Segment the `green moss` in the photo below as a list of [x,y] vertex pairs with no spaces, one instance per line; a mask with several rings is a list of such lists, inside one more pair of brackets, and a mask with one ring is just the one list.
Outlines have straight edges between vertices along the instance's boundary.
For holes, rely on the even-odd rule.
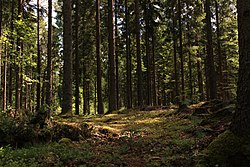
[[249,142],[243,139],[236,136],[230,131],[226,131],[217,137],[208,147],[204,152],[204,153],[203,157],[198,166],[214,166],[218,165],[221,167],[240,166],[244,166],[249,164],[250,146]]
[[72,142],[72,140],[68,138],[63,138],[59,140],[58,143],[61,144],[71,144]]

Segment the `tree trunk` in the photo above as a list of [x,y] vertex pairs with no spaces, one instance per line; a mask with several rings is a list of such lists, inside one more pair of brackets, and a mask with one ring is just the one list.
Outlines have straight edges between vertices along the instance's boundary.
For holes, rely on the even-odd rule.
[[[13,57],[14,43],[14,37],[15,36],[11,35],[11,49],[10,49],[11,51],[9,59],[10,59],[9,70],[8,69],[9,73],[9,77],[8,86],[9,86],[8,93],[8,104],[11,105],[12,105],[12,99],[13,85],[12,80],[13,82],[13,64],[12,66],[13,61]],[[10,28],[12,33],[14,33],[14,6],[14,2],[16,1],[12,0],[11,7],[12,5],[11,10],[11,23]]]
[[63,27],[63,58],[64,62],[63,67],[63,97],[62,114],[64,114],[68,113],[72,114],[72,26],[71,28],[72,23],[72,19],[71,15],[72,10],[71,6],[71,0],[63,0],[63,18],[64,22]]
[[79,50],[79,45],[78,34],[79,28],[78,30],[79,24],[79,0],[76,0],[75,3],[75,114],[78,115],[79,115],[79,107],[80,103],[79,90],[80,79],[79,70],[80,65]]
[[96,0],[96,47],[97,65],[97,93],[98,107],[98,111],[97,109],[98,114],[104,114],[103,100],[102,97],[102,77],[101,62],[100,45],[101,41],[100,36],[101,31],[100,33],[100,0]]
[[152,42],[152,93],[153,101],[153,105],[156,106],[158,105],[157,88],[156,79],[157,78],[156,73],[155,55],[155,41],[154,28],[152,24],[152,31],[153,33],[151,34]]
[[[2,52],[3,54],[2,48],[3,44],[1,42],[0,44],[0,89],[2,86]],[[2,0],[0,0],[0,39],[2,35],[2,4],[3,6]],[[2,93],[1,91],[0,93]]]
[[[18,38],[17,36],[17,44],[16,48],[17,54],[16,61],[17,63],[15,67],[16,79],[16,88],[15,101],[16,113],[20,113],[19,112],[21,108],[21,80],[20,71],[21,73],[20,68],[20,62],[22,53],[20,52],[22,52],[21,45],[20,33],[18,30],[17,34]],[[22,14],[22,0],[18,0],[18,20],[21,20]]]
[[109,63],[109,111],[107,112],[111,113],[117,109],[116,94],[116,85],[115,66],[115,55],[114,36],[114,0],[108,0],[108,15],[109,13],[108,20],[108,34],[109,51],[108,55]]
[[198,88],[199,96],[200,98],[199,99],[200,101],[204,101],[205,100],[204,95],[203,82],[202,71],[201,58],[198,52],[197,57],[197,65],[198,79],[198,86],[199,90]]
[[36,98],[37,96],[36,103],[36,108],[37,112],[39,112],[41,103],[41,62],[40,45],[40,2],[41,1],[37,0],[37,81],[38,79],[37,87],[37,91]]
[[249,29],[250,25],[250,1],[248,0],[239,0],[237,1],[238,15],[238,21],[239,43],[239,74],[238,79],[237,100],[237,106],[232,126],[232,129],[234,133],[240,136],[249,136],[250,134],[250,100],[249,102],[250,96],[250,64],[249,66],[250,58],[250,33]]
[[182,16],[181,7],[181,0],[178,0],[178,15],[179,21],[178,19],[179,23],[179,53],[181,64],[181,98],[183,102],[185,99],[185,85],[184,70],[184,64],[183,49],[182,33],[182,20],[181,16],[182,18],[181,14]]
[[[192,60],[190,51],[188,51],[188,60],[189,76],[189,91],[190,91],[189,95],[189,99],[191,102],[192,104],[193,102],[193,85],[192,70]],[[187,35],[187,45],[189,50],[191,48],[191,44],[190,39],[191,41],[191,37],[190,30],[191,32],[190,27],[188,22],[187,25],[187,32],[188,30]]]
[[146,63],[147,71],[146,69],[147,77],[147,92],[146,90],[147,94],[147,105],[150,106],[152,105],[152,90],[151,85],[152,87],[151,82],[151,63],[152,63],[151,61],[150,48],[149,35],[150,37],[149,32],[150,34],[149,29],[150,29],[149,20],[149,2],[150,1],[146,0],[145,5],[145,13],[144,17],[145,21],[145,36],[146,52]]
[[47,54],[47,73],[46,78],[48,82],[44,87],[46,90],[46,103],[48,106],[48,115],[50,115],[51,110],[50,108],[52,104],[52,100],[53,94],[52,95],[53,81],[52,64],[52,0],[48,0],[48,31],[48,35]]
[[3,90],[3,111],[6,112],[7,107],[7,47],[6,45],[8,44],[5,44],[5,58],[6,60],[4,60],[4,75]]
[[221,99],[224,99],[225,95],[223,91],[223,69],[222,58],[221,49],[220,32],[220,27],[219,16],[218,5],[217,0],[215,1],[216,15],[216,25],[217,41],[217,49],[218,61],[218,65],[219,81],[219,95]]
[[118,19],[119,15],[118,17],[119,5],[119,0],[115,0],[115,40],[116,38],[115,43],[115,66],[116,74],[115,72],[116,76],[116,100],[117,104],[116,105],[118,110],[119,108],[120,97],[119,90],[119,49],[118,45],[119,47],[119,43],[118,26]]
[[179,71],[177,65],[178,61],[177,60],[177,43],[176,32],[177,34],[176,30],[177,24],[174,8],[173,9],[173,26],[172,30],[173,38],[173,42],[174,58],[174,72],[175,88],[175,101],[174,99],[175,104],[179,104],[180,103],[179,94]]
[[216,85],[216,76],[214,62],[213,48],[212,39],[212,34],[211,17],[211,13],[210,8],[211,4],[210,0],[206,0],[205,4],[206,16],[206,22],[207,40],[207,59],[208,69],[208,73],[209,81],[208,79],[209,85],[209,89],[210,93],[209,100],[216,99],[216,94],[217,90]]
[[[130,46],[130,38],[129,25],[128,27],[129,21],[129,16],[128,5],[127,0],[125,0],[125,19],[126,25],[125,23],[126,43],[126,74],[127,72],[126,81],[127,81],[126,86],[126,99],[127,97],[126,104],[128,109],[132,108],[132,84],[131,63],[132,65],[131,61]],[[135,10],[137,10],[136,8]]]
[[138,103],[138,107],[142,107],[143,103],[142,90],[143,90],[142,79],[142,64],[141,59],[140,42],[140,13],[139,4],[139,0],[135,0],[135,17],[136,39],[136,45],[137,65],[137,89]]

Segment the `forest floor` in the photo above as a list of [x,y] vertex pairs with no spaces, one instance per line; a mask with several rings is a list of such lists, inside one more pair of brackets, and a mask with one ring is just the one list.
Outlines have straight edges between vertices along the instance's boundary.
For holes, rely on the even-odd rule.
[[[90,130],[91,128],[91,135],[87,138],[77,141],[73,141],[65,139],[54,146],[55,143],[24,149],[19,150],[10,153],[16,160],[16,156],[20,156],[24,151],[26,155],[39,151],[38,160],[36,159],[36,166],[105,166],[109,167],[114,166],[122,166],[139,167],[146,166],[150,167],[155,166],[179,166],[190,167],[198,164],[204,150],[215,138],[229,127],[231,118],[225,117],[224,111],[235,107],[232,105],[222,105],[216,108],[210,104],[199,103],[191,106],[181,111],[177,111],[177,107],[173,106],[162,109],[158,108],[150,111],[142,111],[130,110],[118,111],[112,114],[101,116],[91,116],[87,117],[77,116],[66,118],[55,117],[54,120],[58,123],[73,126],[79,126],[83,123],[87,123]],[[27,159],[31,157],[21,156],[21,159]],[[65,147],[65,151],[62,147]]]

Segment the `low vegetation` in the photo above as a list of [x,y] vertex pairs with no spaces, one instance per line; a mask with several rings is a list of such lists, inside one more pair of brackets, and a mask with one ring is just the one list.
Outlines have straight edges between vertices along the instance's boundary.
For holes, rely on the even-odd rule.
[[[32,141],[21,142],[22,138],[15,139],[18,144],[14,146],[13,139],[9,143],[1,141],[2,147],[0,153],[0,166],[99,166],[134,166],[134,167],[147,166],[206,166],[219,164],[227,161],[230,156],[234,156],[240,150],[244,149],[248,150],[247,144],[243,145],[227,130],[229,126],[234,106],[233,102],[224,103],[220,101],[213,101],[194,105],[177,112],[177,107],[173,106],[155,110],[148,111],[126,110],[118,111],[112,114],[101,116],[93,116],[89,117],[75,116],[67,118],[63,118],[58,116],[54,117],[53,127],[47,126],[43,132],[38,128],[31,128],[35,137]],[[228,144],[228,154],[222,154],[218,152],[219,148],[225,150],[223,146],[219,146],[215,143],[226,143]],[[46,141],[42,140],[41,136],[50,136]],[[0,126],[3,132],[4,126]],[[231,149],[231,143],[235,146]],[[0,124],[5,124],[2,120]],[[15,124],[15,128],[20,127]],[[40,137],[36,136],[40,133]],[[215,154],[216,150],[219,154]],[[249,157],[249,153],[245,155]]]

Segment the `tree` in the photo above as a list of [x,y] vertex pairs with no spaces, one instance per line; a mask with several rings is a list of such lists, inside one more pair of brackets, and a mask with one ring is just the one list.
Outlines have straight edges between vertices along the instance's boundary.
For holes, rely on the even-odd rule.
[[141,107],[142,107],[143,103],[143,99],[142,94],[143,96],[142,89],[143,91],[142,78],[142,67],[141,58],[140,41],[140,35],[141,37],[140,30],[140,14],[139,16],[140,11],[139,4],[139,0],[135,0],[135,17],[136,39],[136,51],[137,71],[137,92],[138,100],[137,98],[138,106]]
[[211,4],[210,0],[206,0],[205,5],[206,16],[206,20],[207,44],[207,57],[208,75],[207,73],[208,78],[209,92],[209,98],[207,99],[216,99],[217,96],[216,95],[217,88],[216,87],[216,77],[214,61],[213,49],[212,38],[212,33],[211,16],[211,12],[210,8]]
[[109,111],[110,113],[115,110],[117,109],[116,94],[116,86],[115,67],[115,58],[114,33],[114,0],[108,0],[108,33],[109,49],[108,53],[109,67]]
[[173,21],[172,32],[173,44],[174,60],[174,74],[175,86],[174,91],[175,89],[175,98],[174,102],[177,104],[179,104],[179,72],[177,65],[177,39],[176,34],[177,20],[174,8],[175,5],[173,3],[172,16]]
[[242,136],[248,136],[250,133],[250,100],[249,102],[250,96],[250,68],[249,64],[250,58],[250,42],[249,44],[250,37],[250,33],[249,29],[250,25],[250,1],[248,0],[238,0],[237,2],[238,14],[238,21],[239,43],[239,73],[238,78],[237,99],[237,106],[234,119],[232,126],[232,129],[235,134]]
[[129,15],[128,6],[128,2],[129,1],[125,0],[125,27],[126,45],[126,74],[127,72],[126,79],[127,82],[126,87],[126,105],[128,109],[132,108],[132,86],[131,63],[131,59],[130,44],[130,40],[129,23]]
[[52,0],[48,0],[48,36],[47,53],[47,73],[46,77],[47,81],[46,86],[46,104],[48,105],[49,113],[47,114],[50,114],[51,110],[50,108],[52,103],[52,84],[53,80],[52,69]]
[[72,28],[71,26],[72,22],[72,18],[71,14],[72,10],[71,5],[71,0],[63,0],[63,46],[63,58],[64,62],[63,67],[63,99],[62,110],[62,114],[71,113],[72,113]]
[[115,67],[116,83],[116,103],[117,109],[119,109],[120,99],[119,81],[119,37],[118,26],[119,5],[119,0],[115,0]]
[[[15,88],[16,86],[15,95],[15,101],[16,113],[18,113],[20,111],[21,107],[21,77],[20,62],[22,54],[22,47],[20,35],[21,31],[20,29],[17,29],[17,44],[16,48],[17,54],[16,61],[20,63],[16,63],[15,69],[16,77],[16,83]],[[22,15],[22,4],[23,4],[22,0],[18,0],[18,20],[21,21]]]
[[97,110],[98,114],[104,114],[103,102],[102,95],[102,74],[101,61],[100,46],[101,42],[100,35],[100,0],[96,0],[96,50],[97,72],[97,92],[98,108]]
[[74,47],[75,51],[75,70],[74,68],[75,74],[75,106],[75,114],[78,115],[79,115],[79,108],[80,102],[79,92],[80,79],[79,70],[80,65],[79,50],[79,41],[78,37],[79,33],[79,22],[80,18],[79,13],[79,0],[76,0],[75,3],[75,49]]
[[[2,67],[1,69],[2,65],[2,42],[0,45],[0,88],[2,84],[2,78],[1,80],[2,72]],[[3,8],[2,0],[0,0],[0,38],[1,40],[2,32],[2,6]]]
[[183,48],[182,31],[182,17],[181,4],[181,0],[178,0],[178,15],[179,31],[179,53],[181,64],[180,71],[181,69],[181,100],[184,101],[185,99],[185,84],[184,69],[184,65]]
[[145,0],[144,6],[145,5],[144,11],[145,15],[144,14],[145,26],[145,35],[146,59],[146,68],[147,77],[146,81],[147,85],[146,91],[147,95],[147,105],[151,106],[152,104],[152,94],[151,89],[152,91],[151,74],[151,60],[150,47],[150,43],[149,39],[150,37],[149,33],[150,29],[149,14],[149,0]]
[[38,79],[37,88],[37,93],[36,98],[37,96],[36,103],[36,107],[37,113],[40,109],[41,101],[41,62],[40,45],[40,2],[41,1],[37,0],[37,81]]
[[13,78],[13,66],[12,62],[13,56],[13,52],[12,52],[14,49],[14,34],[13,36],[14,32],[14,13],[15,3],[14,5],[15,0],[12,0],[11,5],[11,20],[10,31],[12,32],[10,42],[11,40],[11,51],[9,59],[10,59],[9,68],[9,73],[8,86],[9,84],[8,91],[8,104],[12,104],[12,98],[13,86],[12,82]]
[[221,98],[225,97],[223,91],[223,86],[222,88],[223,82],[223,66],[222,62],[223,62],[221,51],[221,47],[220,34],[220,28],[219,13],[218,4],[217,0],[215,2],[216,18],[216,30],[217,46],[218,62],[218,66],[219,82],[219,92],[218,92],[220,96],[220,98]]

